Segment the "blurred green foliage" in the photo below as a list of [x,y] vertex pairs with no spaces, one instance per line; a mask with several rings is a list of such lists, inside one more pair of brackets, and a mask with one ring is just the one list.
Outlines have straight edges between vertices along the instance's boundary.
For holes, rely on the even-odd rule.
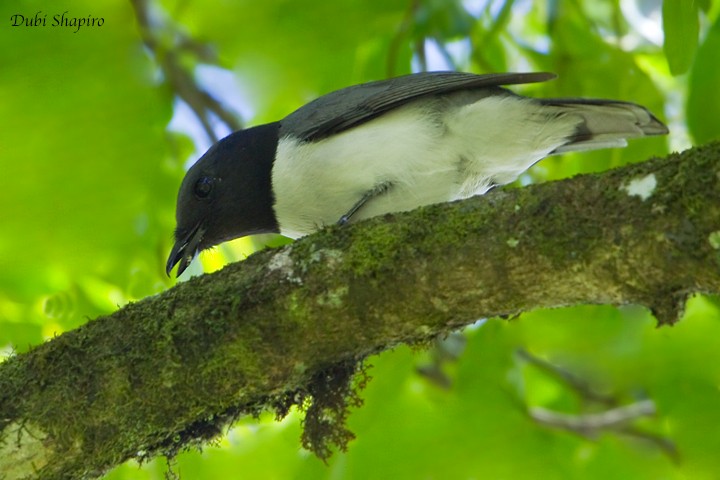
[[685,73],[692,63],[698,45],[699,23],[699,3],[688,1],[664,1],[662,6],[663,28],[665,36],[664,47],[671,73],[676,75]]
[[[617,0],[483,1],[432,0],[240,1],[159,0],[150,2],[158,44],[154,50],[144,47],[133,4],[123,1],[64,0],[63,4],[26,0],[0,3],[0,60],[0,161],[5,182],[0,195],[0,348],[21,351],[133,300],[160,292],[172,284],[162,272],[174,225],[174,198],[186,164],[197,156],[188,136],[166,130],[178,104],[166,72],[157,67],[164,50],[180,49],[177,38],[191,39],[201,49],[184,47],[181,64],[191,72],[209,62],[231,71],[255,116],[241,119],[250,125],[277,119],[318,95],[347,85],[419,69],[455,68],[473,71],[544,70],[560,73],[559,80],[522,89],[537,96],[591,96],[631,100],[645,105],[670,123],[672,149],[720,138],[719,2]],[[712,345],[720,333],[718,302],[696,297],[680,325],[658,330],[643,308],[586,306],[531,312],[511,321],[492,320],[467,332],[468,346],[457,362],[442,365],[453,386],[445,390],[414,371],[431,356],[403,347],[370,359],[373,380],[364,393],[365,406],[352,414],[350,428],[358,435],[346,454],[336,454],[327,466],[299,448],[301,414],[295,412],[283,421],[244,419],[214,446],[173,459],[173,469],[185,478],[545,478],[715,479],[720,468],[720,407],[720,351]],[[646,397],[657,402],[658,416],[638,422],[650,439],[606,432],[593,439],[535,424],[528,416],[527,407],[539,406],[567,413],[597,411],[566,385],[517,356],[520,347],[579,376],[595,388],[624,404]],[[536,166],[523,182],[561,178],[580,172],[599,171],[668,151],[666,138],[633,142],[627,149],[551,158]],[[208,270],[249,254],[259,242],[245,239],[202,256]],[[145,466],[125,465],[107,475],[112,479],[163,479],[167,465],[160,459]],[[104,17],[103,27],[74,29],[50,26],[53,16],[67,10],[72,17]],[[34,15],[47,14],[47,27],[10,27],[12,14]],[[674,442],[676,457],[662,440]],[[228,91],[214,91],[221,103]]]

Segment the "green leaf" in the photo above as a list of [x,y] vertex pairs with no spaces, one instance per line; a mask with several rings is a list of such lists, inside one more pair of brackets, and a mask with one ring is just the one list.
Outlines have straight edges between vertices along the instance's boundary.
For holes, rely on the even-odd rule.
[[439,39],[450,39],[468,35],[471,30],[475,20],[465,9],[459,1],[455,0],[451,1],[443,0],[424,0],[418,4],[415,14],[414,23],[415,33],[416,37],[433,37]]
[[695,0],[695,3],[698,5],[699,9],[706,13],[710,12],[711,4],[711,0]]
[[663,5],[663,25],[665,38],[664,45],[664,50],[672,75],[684,74],[690,68],[698,46],[699,24],[699,15],[697,2],[690,0],[664,0]]
[[720,125],[717,120],[720,116],[720,95],[718,95],[718,89],[720,85],[720,63],[717,58],[720,51],[720,17],[708,33],[703,43],[700,47],[690,76],[687,106],[687,119],[689,131],[697,144],[705,143],[720,138]]

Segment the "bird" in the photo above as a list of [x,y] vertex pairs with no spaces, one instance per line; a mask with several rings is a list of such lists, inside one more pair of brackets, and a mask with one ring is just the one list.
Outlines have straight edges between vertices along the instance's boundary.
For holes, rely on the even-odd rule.
[[506,86],[549,81],[557,75],[545,72],[477,74],[445,71],[416,73],[347,87],[317,98],[278,121],[236,131],[215,143],[187,172],[178,190],[174,244],[165,267],[168,276],[176,264],[179,277],[200,251],[234,238],[261,233],[277,233],[295,239],[332,224],[345,224],[388,213],[411,210],[424,205],[447,202],[482,194],[494,187],[511,183],[530,167],[547,156],[571,152],[626,146],[628,138],[668,134],[668,128],[643,106],[626,101],[580,98],[529,98],[510,91]]

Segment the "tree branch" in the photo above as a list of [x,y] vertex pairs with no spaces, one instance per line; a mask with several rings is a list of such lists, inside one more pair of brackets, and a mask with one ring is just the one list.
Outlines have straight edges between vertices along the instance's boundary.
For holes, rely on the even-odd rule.
[[635,403],[614,408],[597,413],[574,415],[556,412],[540,407],[533,407],[529,409],[529,414],[535,421],[553,427],[566,429],[587,436],[594,436],[603,430],[623,428],[636,419],[646,416],[656,415],[656,408],[654,402],[650,400],[643,400]]
[[92,478],[128,459],[170,452],[215,436],[235,418],[267,408],[284,409],[308,393],[311,380],[336,365],[347,365],[402,342],[419,342],[484,317],[511,316],[536,308],[581,304],[641,304],[649,307],[663,325],[677,321],[686,297],[694,292],[720,293],[720,143],[602,173],[518,189],[500,190],[461,202],[428,207],[343,227],[331,227],[280,249],[264,251],[213,274],[200,276],[66,333],[26,353],[13,356],[0,365],[0,478]]
[[[520,358],[559,380],[577,394],[582,401],[580,409],[585,410],[594,403],[591,413],[568,414],[554,411],[539,407],[528,407],[528,415],[538,423],[554,428],[561,428],[589,438],[595,438],[604,431],[611,431],[648,442],[659,448],[673,461],[679,462],[679,453],[674,443],[669,439],[645,430],[634,424],[634,420],[647,416],[653,416],[656,412],[655,404],[652,400],[644,399],[621,406],[621,399],[618,395],[601,394],[584,380],[571,372],[535,356],[523,349],[515,352]],[[597,412],[597,404],[601,404],[605,410]]]
[[147,0],[131,0],[144,45],[153,53],[164,77],[176,95],[182,99],[194,113],[208,137],[213,143],[219,140],[211,124],[210,115],[214,114],[232,131],[240,130],[242,126],[235,114],[224,107],[222,103],[198,85],[194,78],[193,73],[183,62],[183,55],[191,55],[195,61],[201,61],[212,64],[218,64],[216,56],[210,48],[187,36],[170,22],[151,17]]

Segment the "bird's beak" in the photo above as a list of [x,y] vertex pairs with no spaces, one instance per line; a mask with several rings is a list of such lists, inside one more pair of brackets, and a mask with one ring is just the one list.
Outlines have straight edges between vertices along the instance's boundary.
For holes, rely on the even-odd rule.
[[175,265],[179,263],[177,274],[178,278],[182,274],[192,261],[199,251],[199,246],[205,232],[199,223],[186,235],[183,238],[177,239],[169,255],[166,267],[166,272],[168,276]]

